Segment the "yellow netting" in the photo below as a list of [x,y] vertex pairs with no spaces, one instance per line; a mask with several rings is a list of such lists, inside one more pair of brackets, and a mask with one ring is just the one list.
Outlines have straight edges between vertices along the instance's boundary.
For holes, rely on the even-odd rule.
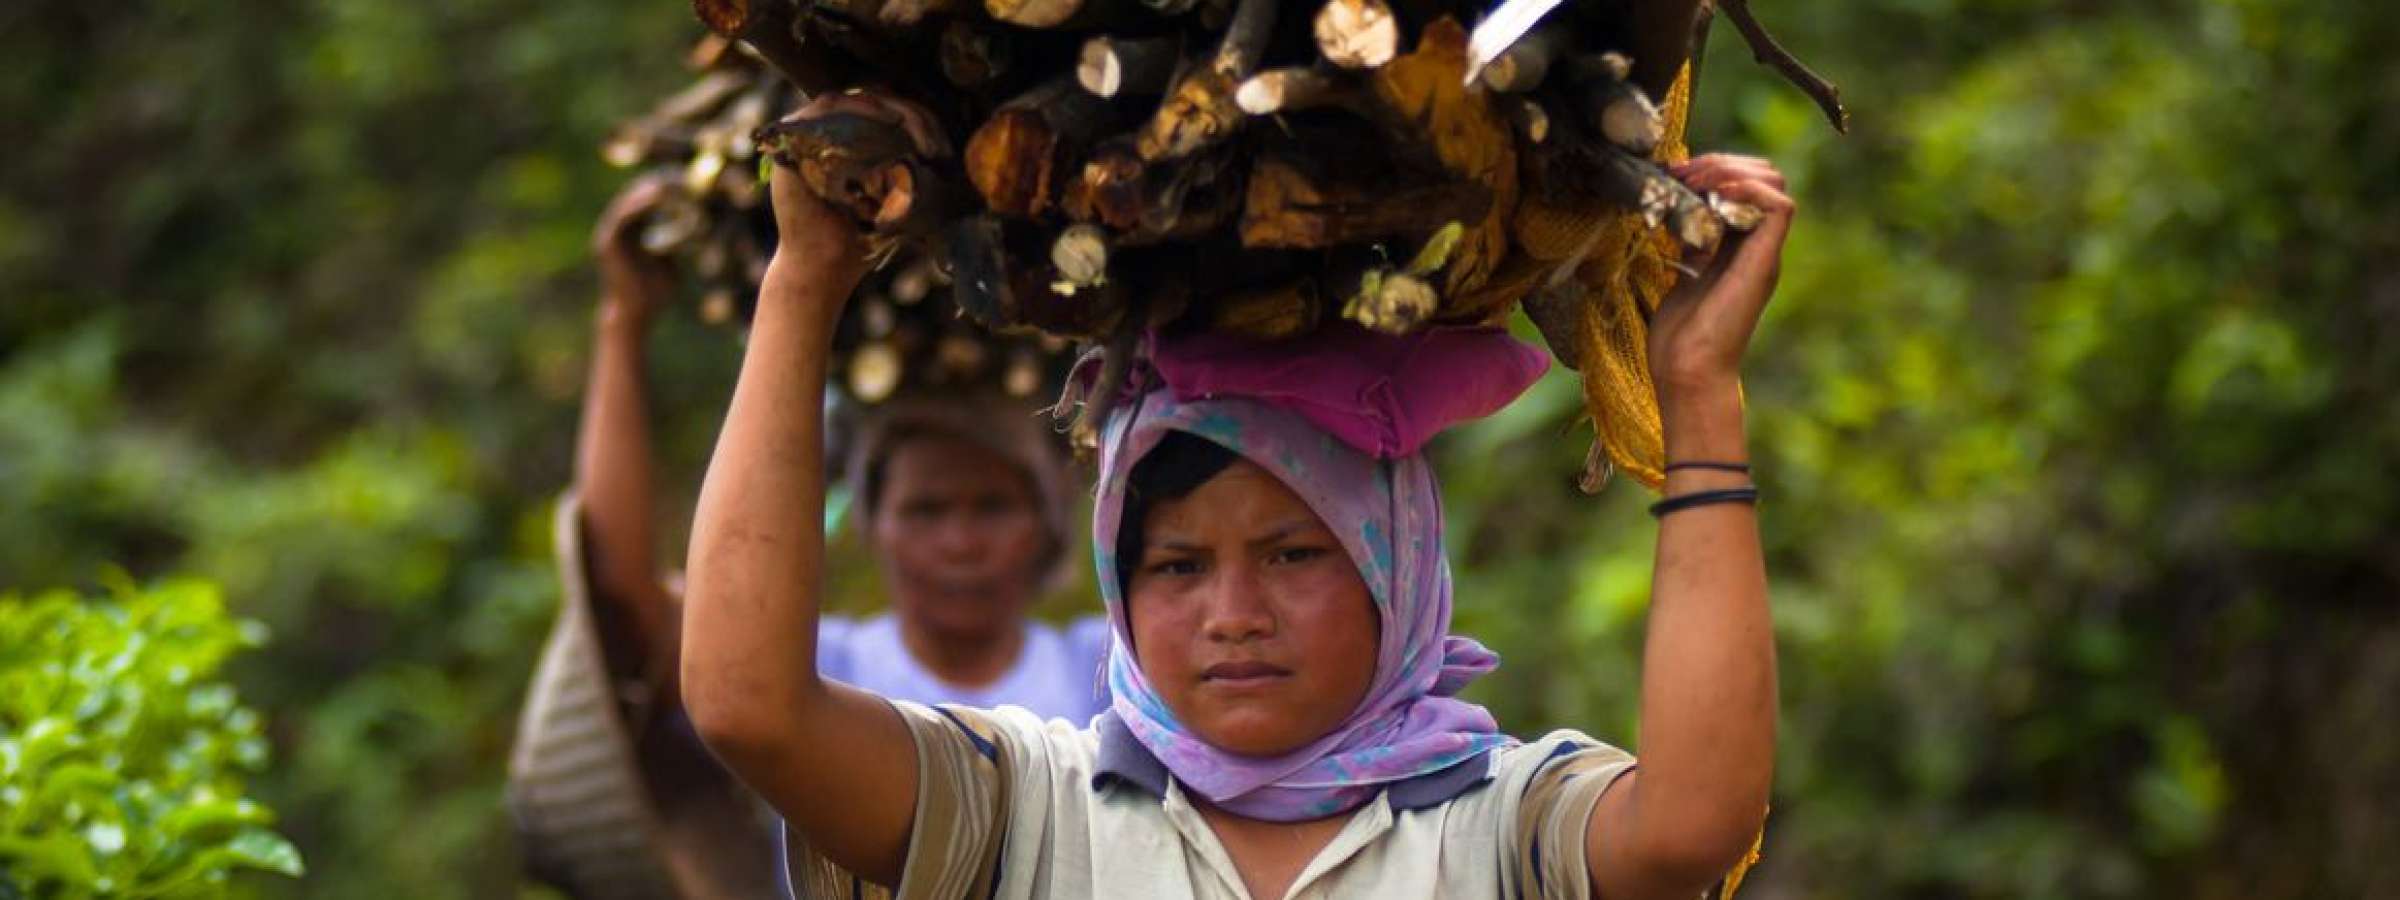
[[[1590,239],[1593,245],[1577,275],[1588,287],[1592,302],[1575,307],[1575,355],[1580,361],[1586,411],[1594,423],[1597,443],[1614,467],[1654,490],[1663,483],[1664,451],[1660,417],[1647,357],[1648,319],[1677,282],[1680,247],[1671,235],[1646,223],[1639,214],[1606,207],[1572,208],[1548,205],[1530,192],[1520,199],[1513,224],[1516,242],[1528,257],[1545,262],[1564,262]],[[1662,106],[1666,134],[1654,157],[1662,163],[1684,160],[1689,154],[1684,138],[1690,100],[1689,65],[1680,71]]]

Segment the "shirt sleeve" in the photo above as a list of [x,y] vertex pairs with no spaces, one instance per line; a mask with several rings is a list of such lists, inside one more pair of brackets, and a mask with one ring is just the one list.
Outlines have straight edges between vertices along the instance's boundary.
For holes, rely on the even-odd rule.
[[865,882],[814,853],[796,831],[785,832],[786,872],[791,896],[804,900],[860,897],[929,900],[989,896],[999,875],[1002,848],[1011,810],[1011,767],[1019,744],[1005,739],[989,712],[947,705],[935,707],[904,701],[891,701],[908,726],[918,755],[918,780],[915,812],[899,891],[890,893]]
[[1586,851],[1588,825],[1597,801],[1615,781],[1634,767],[1634,758],[1623,750],[1603,744],[1561,741],[1552,749],[1524,788],[1515,815],[1514,861],[1518,885],[1532,887],[1528,895],[1557,900],[1588,900],[1592,896]]

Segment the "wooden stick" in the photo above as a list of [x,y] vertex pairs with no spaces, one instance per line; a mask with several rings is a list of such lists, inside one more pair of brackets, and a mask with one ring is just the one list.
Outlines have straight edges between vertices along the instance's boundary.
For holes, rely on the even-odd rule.
[[1081,47],[1076,71],[1078,83],[1095,96],[1111,98],[1121,95],[1152,96],[1162,94],[1170,83],[1179,60],[1179,41],[1171,37],[1132,39],[1103,35],[1090,38]]
[[1069,442],[1077,453],[1087,453],[1098,448],[1097,433],[1116,404],[1131,370],[1141,331],[1135,324],[1139,317],[1129,316],[1123,324],[1109,336],[1102,350],[1102,365],[1092,388],[1069,430]]
[[[1588,288],[1569,271],[1568,276],[1538,286],[1522,299],[1522,308],[1558,361],[1569,370],[1580,370],[1580,361],[1577,343],[1580,339],[1580,318],[1583,304],[1588,303]],[[1567,265],[1571,267],[1581,264],[1579,259]]]
[[1343,309],[1344,316],[1368,328],[1389,334],[1403,334],[1414,329],[1428,318],[1439,304],[1439,294],[1423,278],[1388,267],[1370,267],[1360,276]]
[[1776,41],[1756,19],[1749,9],[1748,0],[1717,0],[1717,4],[1725,11],[1752,50],[1756,61],[1770,66],[1814,100],[1837,132],[1847,134],[1849,120],[1846,108],[1841,101],[1839,88],[1810,69]]
[[1226,137],[1240,125],[1244,117],[1232,98],[1237,85],[1255,69],[1270,36],[1275,18],[1275,0],[1240,0],[1224,38],[1208,65],[1182,77],[1138,136],[1136,148],[1145,162],[1185,157]]
[[1063,230],[1051,247],[1050,258],[1062,281],[1079,289],[1096,288],[1106,280],[1110,258],[1107,235],[1100,227],[1087,223],[1078,223]]
[[811,97],[838,87],[842,80],[822,54],[802,51],[797,35],[797,17],[791,0],[693,0],[694,13],[715,33],[747,43],[806,95]]
[[969,0],[883,0],[878,19],[883,26],[894,29],[912,29],[930,14],[956,14],[972,6]]
[[1693,25],[1699,12],[1710,0],[1642,0],[1623,5],[1626,49],[1636,65],[1631,77],[1649,96],[1664,97],[1692,52]]
[[1541,103],[1529,98],[1518,98],[1517,102],[1509,107],[1511,118],[1519,133],[1528,143],[1539,144],[1548,140],[1551,129],[1551,121],[1548,113]]
[[941,33],[937,54],[945,78],[955,85],[972,88],[988,84],[1008,71],[1013,61],[1013,48],[1005,34],[969,21],[961,19],[949,22]]
[[1340,71],[1310,66],[1277,69],[1257,74],[1242,82],[1235,92],[1236,106],[1249,115],[1264,115],[1330,106],[1359,106],[1371,102],[1372,98],[1365,86],[1356,79],[1342,77]]
[[1314,279],[1303,279],[1267,290],[1246,292],[1218,298],[1205,314],[1204,329],[1213,333],[1233,335],[1261,341],[1285,340],[1315,331],[1322,319],[1324,303],[1321,290]]
[[1395,181],[1379,177],[1340,180],[1313,170],[1331,162],[1270,156],[1258,160],[1251,173],[1239,232],[1244,247],[1322,248],[1402,236],[1421,237],[1452,221],[1481,222],[1491,203],[1491,191],[1478,184],[1456,180],[1411,178]]
[[1142,191],[1146,167],[1129,139],[1105,142],[1095,148],[1083,167],[1077,180],[1068,186],[1062,206],[1069,217],[1079,221],[1097,221],[1120,231],[1132,230],[1140,225],[1145,198]]
[[1553,21],[1536,27],[1488,63],[1478,76],[1483,85],[1492,90],[1507,93],[1520,93],[1532,90],[1542,83],[1554,60],[1564,57],[1572,50],[1574,34],[1566,23]]
[[[753,136],[759,151],[795,168],[815,194],[848,211],[863,224],[878,221],[892,211],[886,201],[895,181],[906,178],[910,192],[938,180],[929,174],[909,170],[904,163],[914,152],[914,143],[903,128],[857,114],[838,114],[803,120],[785,120],[762,126]],[[902,207],[897,218],[906,219],[909,209]]]
[[999,21],[1027,28],[1056,29],[1088,28],[1122,20],[1136,7],[1130,6],[1123,0],[984,0],[983,5],[987,13]]
[[1006,335],[1033,332],[1084,338],[1110,333],[1127,317],[1127,296],[1112,284],[1093,290],[1055,290],[1057,272],[1046,265],[1028,261],[1045,257],[1053,242],[1030,223],[1012,222],[988,213],[956,220],[949,233],[949,254],[954,271],[953,296],[960,311],[988,328]]
[[1338,67],[1353,69],[1369,69],[1382,66],[1398,55],[1400,44],[1399,21],[1388,4],[1382,0],[1328,0],[1315,16],[1312,27],[1314,37],[1324,58]]
[[1574,76],[1589,80],[1582,86],[1586,116],[1608,140],[1638,155],[1649,156],[1664,139],[1665,127],[1662,114],[1641,88],[1625,75],[1631,71],[1631,62],[1619,54],[1605,53],[1577,59],[1572,66]]
[[1057,199],[1076,154],[1117,121],[1110,103],[1085,91],[1068,77],[1060,77],[1028,91],[993,113],[968,141],[964,157],[968,177],[993,211],[1027,218],[1047,211]]

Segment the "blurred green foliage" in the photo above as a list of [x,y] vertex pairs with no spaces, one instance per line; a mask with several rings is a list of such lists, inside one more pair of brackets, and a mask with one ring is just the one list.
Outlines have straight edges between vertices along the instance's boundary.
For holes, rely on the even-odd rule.
[[119,579],[110,598],[89,600],[63,590],[32,596],[0,593],[0,897],[202,897],[228,894],[230,873],[244,868],[300,876],[303,862],[292,844],[270,828],[274,815],[245,794],[244,779],[268,763],[260,719],[219,676],[226,659],[263,641],[259,624],[231,619],[215,586],[185,579],[141,588]]
[[[1766,864],[1746,890],[1767,897],[2400,897],[2400,875],[2380,858],[2400,843],[2400,564],[2400,114],[2400,11],[2365,0],[1828,0],[1757,7],[1790,47],[1843,85],[1857,128],[1838,138],[1718,22],[1701,81],[1695,143],[1769,155],[1788,170],[1804,213],[1748,377],[1783,656],[1784,743]],[[683,3],[173,1],[138,5],[39,3],[0,10],[0,116],[24,124],[0,176],[0,585],[91,584],[105,562],[208,576],[280,637],[232,664],[280,762],[254,785],[311,863],[305,883],[256,878],[258,889],[321,896],[483,897],[522,893],[498,791],[514,708],[554,600],[545,533],[552,494],[565,483],[594,283],[582,250],[590,220],[619,181],[594,152],[608,125],[684,83],[677,57],[696,30]],[[1638,747],[1635,689],[1654,531],[1629,484],[1587,500],[1568,487],[1582,460],[1572,381],[1555,375],[1515,408],[1443,442],[1462,625],[1509,659],[1477,693],[1519,732],[1570,724]],[[729,336],[672,316],[652,351],[670,507],[686,509],[738,352]]]

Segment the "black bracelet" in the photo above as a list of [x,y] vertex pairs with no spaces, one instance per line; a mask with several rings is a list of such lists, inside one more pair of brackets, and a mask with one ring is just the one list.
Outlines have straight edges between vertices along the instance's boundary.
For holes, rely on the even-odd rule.
[[1682,469],[1695,469],[1719,471],[1747,474],[1751,472],[1751,466],[1746,463],[1706,461],[1683,461],[1668,463],[1664,468],[1664,472],[1672,472]]
[[1649,513],[1656,518],[1662,518],[1671,513],[1695,507],[1723,503],[1737,503],[1756,504],[1759,497],[1758,489],[1754,486],[1694,492],[1662,499],[1649,507]]

